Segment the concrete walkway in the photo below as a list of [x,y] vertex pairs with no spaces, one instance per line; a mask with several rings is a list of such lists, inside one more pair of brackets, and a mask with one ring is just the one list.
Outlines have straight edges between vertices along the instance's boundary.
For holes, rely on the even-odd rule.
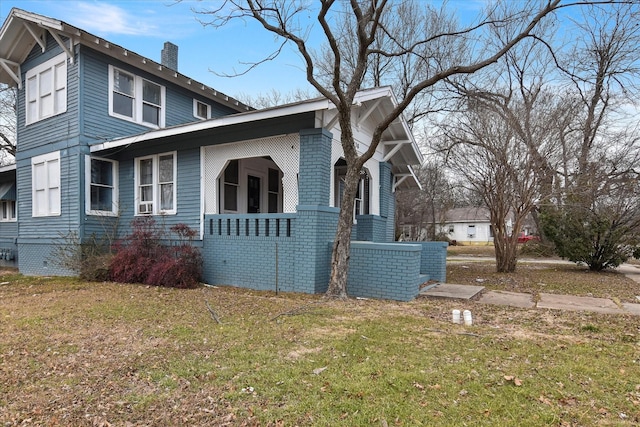
[[[610,299],[605,298],[583,297],[568,295],[561,295],[545,293],[540,293],[538,300],[534,301],[532,294],[487,290],[482,286],[460,285],[442,283],[430,286],[421,291],[420,295],[428,297],[474,300],[486,304],[500,305],[531,309],[550,309],[597,312],[611,314],[623,314],[640,316],[640,296],[638,297],[639,303],[617,303]],[[640,267],[629,264],[624,264],[617,269],[636,282],[640,283]]]

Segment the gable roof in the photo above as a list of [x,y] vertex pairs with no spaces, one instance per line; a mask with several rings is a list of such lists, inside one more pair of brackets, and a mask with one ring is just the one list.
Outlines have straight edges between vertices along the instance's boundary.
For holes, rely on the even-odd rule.
[[446,212],[445,217],[446,222],[490,222],[490,213],[488,208],[482,207],[467,207],[457,208],[451,209]]
[[64,51],[72,62],[74,61],[73,46],[79,44],[100,52],[108,56],[132,65],[151,74],[208,98],[239,112],[252,110],[252,108],[208,86],[154,61],[62,21],[19,9],[13,7],[0,30],[0,83],[21,86],[21,71],[20,67],[34,47],[38,45],[44,51],[46,44],[46,34],[50,34]]
[[[228,126],[255,123],[260,121],[315,112],[317,119],[316,127],[323,127],[330,130],[336,126],[337,109],[327,98],[316,98],[270,108],[229,115],[202,121],[188,123],[166,128],[148,131],[140,134],[92,145],[90,149],[93,153],[150,141],[157,141],[191,133],[212,131]],[[385,131],[380,145],[383,149],[384,159],[392,165],[392,171],[397,178],[396,187],[407,187],[420,186],[411,166],[422,164],[423,157],[407,123],[401,116]],[[359,91],[353,103],[359,114],[354,114],[358,120],[371,120],[376,121],[395,107],[396,101],[389,86]]]

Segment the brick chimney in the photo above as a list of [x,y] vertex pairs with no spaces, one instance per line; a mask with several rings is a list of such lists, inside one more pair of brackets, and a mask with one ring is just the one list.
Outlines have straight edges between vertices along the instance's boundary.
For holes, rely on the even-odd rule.
[[161,52],[161,64],[166,67],[176,71],[178,70],[178,46],[168,41],[164,43],[164,47]]

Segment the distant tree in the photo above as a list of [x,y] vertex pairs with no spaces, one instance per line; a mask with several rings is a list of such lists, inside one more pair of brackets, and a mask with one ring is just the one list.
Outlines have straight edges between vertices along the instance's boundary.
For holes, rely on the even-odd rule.
[[[222,26],[235,19],[252,19],[262,25],[264,29],[281,38],[282,44],[291,43],[298,49],[305,67],[308,82],[322,95],[336,105],[341,133],[341,142],[347,166],[344,192],[332,254],[331,271],[327,296],[347,297],[347,277],[355,196],[363,164],[374,155],[385,130],[421,96],[452,76],[472,74],[494,63],[522,40],[529,37],[542,20],[560,6],[560,0],[517,2],[517,9],[503,14],[501,10],[489,5],[480,19],[469,26],[461,27],[445,8],[435,9],[428,3],[416,2],[422,6],[405,13],[403,7],[410,2],[394,2],[371,0],[341,2],[333,0],[322,0],[318,2],[267,0],[227,0],[209,12],[212,25]],[[381,68],[392,66],[404,72],[406,90],[398,98],[397,106],[378,122],[366,151],[358,153],[352,132],[352,116],[355,96],[376,64]],[[470,40],[481,42],[492,35],[485,29],[512,23],[513,33],[498,45],[477,50],[468,44]],[[314,54],[308,42],[312,24],[310,16],[315,17],[328,47],[320,56]],[[274,55],[265,55],[265,60],[271,59]],[[391,31],[403,31],[403,35]]]
[[310,99],[319,95],[316,93],[314,94],[310,91],[299,88],[291,92],[285,93],[272,89],[263,93],[253,94],[241,93],[236,96],[236,98],[245,104],[257,109],[263,109]]
[[640,193],[639,189],[640,169],[640,135],[637,116],[625,114],[625,107],[636,104],[640,74],[640,5],[634,4],[593,5],[583,8],[584,17],[575,23],[580,34],[568,54],[561,52],[557,59],[559,67],[568,78],[579,109],[572,124],[573,131],[562,139],[563,164],[559,172],[558,191],[543,208],[543,230],[555,244],[559,254],[573,261],[583,263],[595,271],[617,266],[638,251],[640,238]]
[[0,84],[0,164],[8,164],[14,162],[16,139],[16,109],[17,91],[15,87],[8,86],[4,84]]
[[429,161],[415,171],[422,188],[415,188],[398,191],[396,198],[396,229],[401,232],[407,225],[412,232],[409,240],[436,240],[438,232],[438,225],[444,224],[444,217],[447,211],[455,206],[458,198],[455,186],[445,173],[445,168],[440,161]]

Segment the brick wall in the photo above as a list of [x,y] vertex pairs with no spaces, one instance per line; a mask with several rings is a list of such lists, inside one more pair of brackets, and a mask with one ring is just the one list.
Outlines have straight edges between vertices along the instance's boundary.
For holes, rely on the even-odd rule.
[[448,242],[431,241],[429,242],[407,242],[402,244],[413,245],[420,245],[422,249],[421,254],[421,262],[420,273],[424,275],[428,275],[430,279],[436,280],[442,282],[446,282],[446,261]]
[[331,144],[332,134],[324,129],[309,129],[300,131],[300,159],[299,182],[299,195],[298,204],[306,206],[316,205],[317,206],[329,206],[331,178]]
[[421,246],[417,245],[389,243],[357,242],[352,241],[347,293],[353,297],[379,298],[406,301],[411,300],[417,296],[421,282],[420,278]]

